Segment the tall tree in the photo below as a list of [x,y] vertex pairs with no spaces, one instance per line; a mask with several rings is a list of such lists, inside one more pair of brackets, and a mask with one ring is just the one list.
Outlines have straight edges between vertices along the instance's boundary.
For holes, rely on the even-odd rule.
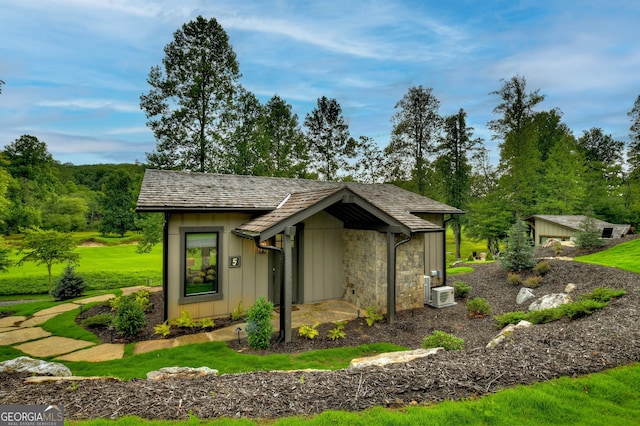
[[37,137],[29,135],[22,135],[12,143],[5,147],[4,154],[9,163],[6,167],[9,172],[15,179],[22,178],[43,183],[49,181],[52,177],[54,162],[52,155],[48,151],[47,146],[45,142],[40,141]]
[[238,63],[227,34],[214,18],[208,20],[199,15],[195,20],[187,23],[174,33],[174,39],[164,49],[163,67],[153,66],[147,80],[152,89],[140,98],[140,105],[149,120],[147,124],[153,131],[157,141],[156,151],[147,155],[147,160],[153,167],[192,170],[204,172],[216,171],[219,146],[220,141],[225,134],[224,114],[231,108],[240,75]]
[[[444,185],[445,203],[457,208],[465,209],[469,200],[471,167],[469,161],[469,156],[474,148],[482,142],[478,139],[473,139],[473,128],[466,126],[466,112],[461,108],[458,113],[445,118],[444,123],[444,136],[437,147],[439,155],[436,161],[436,167],[443,179]],[[458,215],[454,215],[451,220],[456,246],[456,258],[460,259],[461,234],[462,218]]]
[[352,158],[355,154],[356,141],[351,137],[340,106],[336,99],[323,96],[317,100],[317,106],[305,118],[304,125],[307,129],[307,136],[309,147],[309,155],[322,179],[329,181],[337,179],[339,170],[344,170],[348,163],[347,159]]
[[106,179],[103,188],[103,196],[101,199],[101,204],[103,212],[103,217],[99,228],[101,233],[106,235],[111,234],[116,234],[122,236],[129,230],[132,230],[134,225],[134,217],[135,197],[133,191],[132,180],[128,173],[122,170],[116,170]]
[[562,139],[567,135],[571,135],[572,133],[568,126],[562,122],[562,113],[559,109],[555,108],[549,111],[543,111],[535,113],[533,117],[534,122],[534,126],[537,130],[538,136],[538,149],[540,153],[540,157],[542,162],[546,161],[550,154],[550,152],[558,141]]
[[357,181],[370,184],[383,182],[386,173],[385,162],[385,157],[383,152],[376,143],[375,140],[366,136],[359,136],[356,152],[356,157],[353,165],[351,169],[353,174],[353,178]]
[[534,114],[533,109],[536,105],[544,100],[544,96],[539,94],[539,90],[527,93],[526,88],[526,81],[524,77],[516,76],[507,81],[503,80],[502,88],[491,93],[500,96],[501,102],[493,110],[493,114],[500,114],[499,118],[489,121],[488,126],[494,133],[492,137],[496,139],[502,139],[500,145],[500,164],[501,174],[500,187],[510,202],[511,210],[515,216],[525,216],[531,213],[536,201],[536,192],[535,181],[540,169],[540,152],[538,148],[538,130],[533,121]]
[[435,146],[442,123],[442,119],[438,112],[441,103],[432,92],[432,88],[416,87],[411,87],[395,107],[397,111],[392,118],[393,126],[390,143],[387,150],[396,154],[401,158],[409,159],[413,164],[412,171],[415,180],[418,193],[425,195],[429,162],[429,156],[434,153]]
[[263,130],[268,144],[268,167],[270,176],[295,178],[294,177],[305,177],[308,159],[306,152],[305,136],[300,128],[297,115],[292,112],[292,106],[275,94],[265,105]]
[[633,179],[640,180],[640,94],[636,100],[632,109],[628,114],[629,117],[632,123],[630,127],[630,141],[627,156],[627,160],[629,167],[629,171]]

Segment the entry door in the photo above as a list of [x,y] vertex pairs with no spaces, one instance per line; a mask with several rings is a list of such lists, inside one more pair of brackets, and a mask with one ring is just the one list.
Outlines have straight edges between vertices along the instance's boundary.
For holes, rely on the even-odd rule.
[[[296,304],[303,303],[303,248],[304,228],[300,224],[297,228],[296,233],[292,240],[292,252],[293,256],[292,267],[293,280],[292,303]],[[283,265],[280,252],[272,250],[269,253],[269,269],[270,273],[269,280],[269,300],[276,306],[280,305]],[[275,238],[270,241],[270,244],[280,248],[283,248],[282,238],[282,234],[278,234]]]

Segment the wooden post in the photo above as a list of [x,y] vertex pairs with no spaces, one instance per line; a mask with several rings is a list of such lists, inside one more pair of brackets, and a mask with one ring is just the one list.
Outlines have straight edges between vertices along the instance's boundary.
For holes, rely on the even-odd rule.
[[295,226],[287,226],[284,231],[283,245],[284,267],[284,284],[283,293],[281,311],[281,331],[284,331],[284,341],[287,343],[291,341],[292,333],[292,304],[293,282],[293,261],[292,240],[296,233],[296,229]]

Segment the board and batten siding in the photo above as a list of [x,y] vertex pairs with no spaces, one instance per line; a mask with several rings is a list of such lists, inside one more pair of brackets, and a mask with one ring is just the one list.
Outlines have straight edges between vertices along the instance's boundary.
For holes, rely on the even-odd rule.
[[539,245],[544,242],[543,239],[554,238],[563,240],[575,236],[577,233],[577,231],[571,229],[560,225],[549,222],[544,220],[536,219],[535,222],[535,228],[534,232],[535,238],[534,245]]
[[[180,316],[181,311],[189,311],[194,318],[229,316],[241,301],[245,307],[251,306],[259,296],[268,296],[268,256],[264,254],[258,254],[254,242],[237,236],[231,233],[235,228],[251,219],[251,215],[236,213],[190,213],[188,214],[171,214],[168,229],[167,290],[167,318],[170,320]],[[223,227],[221,249],[218,268],[222,277],[219,287],[222,294],[222,299],[203,302],[180,304],[181,261],[182,257],[180,239],[180,227],[211,227]],[[229,256],[241,256],[241,267],[235,268],[229,268]]]
[[[443,232],[431,232],[429,233],[424,233],[424,275],[431,275],[431,271],[442,271],[443,276],[444,278],[444,273],[443,268],[446,263],[445,252],[445,240]],[[444,216],[440,214],[425,215],[427,214],[419,214],[418,216],[439,226],[444,226]],[[436,280],[433,284],[444,284],[444,282],[439,282]]]
[[342,247],[344,227],[342,222],[334,217],[324,212],[320,212],[311,217],[304,222],[303,264],[304,288],[303,303],[313,303],[325,300],[342,298],[344,294],[343,277],[343,251]]

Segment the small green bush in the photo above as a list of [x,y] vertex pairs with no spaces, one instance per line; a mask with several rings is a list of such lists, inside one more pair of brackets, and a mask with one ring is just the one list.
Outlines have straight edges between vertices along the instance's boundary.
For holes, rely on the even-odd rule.
[[249,346],[254,349],[267,349],[270,345],[271,338],[274,330],[271,319],[274,308],[273,304],[262,296],[256,300],[255,304],[248,309],[246,318],[247,322],[246,329]]
[[542,280],[542,276],[531,276],[527,278],[526,278],[523,285],[529,288],[537,288]]
[[453,335],[439,330],[434,330],[431,335],[427,336],[423,339],[422,347],[425,349],[441,347],[447,350],[460,350],[464,349],[464,340]]
[[456,281],[453,285],[454,291],[454,297],[458,299],[462,299],[465,298],[469,295],[471,288],[468,284],[465,283],[460,281]]
[[527,313],[520,311],[510,312],[504,314],[498,315],[494,317],[497,322],[496,327],[501,329],[508,325],[512,324],[516,324],[523,320],[526,320],[527,316]]
[[551,308],[533,311],[529,312],[526,317],[526,320],[534,324],[541,324],[556,321],[564,317],[564,312],[565,312],[563,307],[557,307],[555,308]]
[[338,321],[333,324],[335,324],[335,328],[329,330],[327,334],[328,338],[335,341],[336,340],[340,338],[345,338],[346,336],[344,329],[346,325],[346,321]]
[[95,327],[108,326],[112,324],[114,317],[114,315],[110,313],[100,313],[102,314],[95,315],[84,319],[81,323],[83,327]]
[[495,260],[494,257],[491,252],[488,252],[485,259],[487,261],[491,261]]
[[155,334],[162,336],[163,338],[168,336],[170,333],[171,329],[171,325],[166,321],[164,323],[160,324],[154,326],[154,330]]
[[602,309],[608,305],[608,302],[585,299],[575,302],[567,304],[562,306],[564,316],[573,319],[584,317],[591,315],[596,310]]
[[622,296],[626,294],[626,290],[616,290],[605,288],[599,288],[594,289],[591,293],[583,295],[579,300],[590,300],[602,302],[608,302],[618,297]]
[[305,324],[306,325],[301,325],[299,329],[299,336],[304,337],[311,340],[315,338],[319,333],[317,329],[317,327],[321,324],[317,322],[316,323],[310,326]]
[[63,275],[56,283],[51,292],[51,296],[56,300],[66,300],[75,298],[81,296],[84,292],[86,285],[83,278],[77,275],[73,267],[70,264],[65,267]]
[[193,318],[190,312],[182,310],[180,316],[172,320],[172,324],[178,327],[183,328],[192,328],[197,326],[197,322]]
[[467,310],[470,316],[483,317],[491,313],[491,309],[489,304],[487,300],[483,298],[477,297],[472,299],[467,302]]
[[117,332],[124,337],[129,338],[133,337],[141,331],[146,326],[145,314],[139,303],[133,298],[129,296],[121,298],[118,309],[116,311],[113,323]]
[[515,272],[509,272],[507,275],[507,279],[509,283],[513,285],[517,285],[521,284],[522,280],[521,275]]
[[366,317],[365,319],[368,325],[368,326],[372,326],[375,322],[380,321],[384,318],[382,314],[378,312],[376,307],[374,306],[368,306],[365,308],[366,312]]
[[240,300],[237,305],[234,309],[231,314],[231,320],[233,321],[237,321],[241,320],[244,316],[245,315],[245,311],[244,306],[242,300]]
[[553,251],[556,256],[560,255],[563,251],[563,247],[560,241],[555,241],[552,246]]
[[212,318],[206,317],[204,318],[199,319],[201,320],[196,321],[196,325],[203,329],[213,329],[215,326],[215,322]]
[[550,264],[546,261],[541,261],[535,265],[533,269],[536,274],[542,276],[543,276],[548,273],[551,269],[551,268]]

